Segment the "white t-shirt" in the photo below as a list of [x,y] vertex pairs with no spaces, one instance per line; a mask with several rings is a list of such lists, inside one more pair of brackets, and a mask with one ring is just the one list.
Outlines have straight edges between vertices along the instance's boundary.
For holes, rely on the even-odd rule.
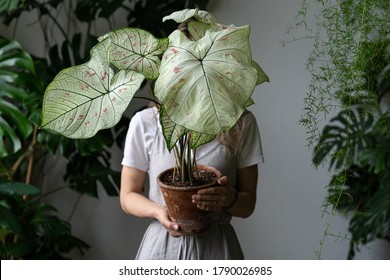
[[[231,217],[227,211],[223,210],[218,212],[213,212],[213,223],[208,231],[199,235],[190,236],[172,237],[158,221],[152,221],[145,233],[137,254],[136,259],[244,259],[240,245],[230,221]],[[167,150],[158,117],[157,108],[149,108],[137,113],[132,119],[128,131],[122,165],[136,168],[149,174],[148,198],[160,204],[165,204],[159,187],[156,181],[157,176],[163,171],[174,166],[174,156]],[[230,135],[237,135],[232,137],[220,137],[198,148],[196,156],[198,164],[208,165],[218,169],[222,175],[228,176],[231,187],[236,187],[235,183],[238,169],[257,164],[263,161],[263,155],[259,132],[256,121],[252,113],[246,112],[235,127],[230,131]]]
[[[162,137],[161,125],[159,121],[157,109],[155,107],[146,109],[135,114],[131,121],[128,131],[125,144],[124,156],[122,161],[122,165],[133,167],[146,172],[148,171],[154,142],[157,138],[158,133]],[[256,120],[252,113],[248,111],[242,116],[240,124],[237,124],[235,128],[240,132],[238,138],[235,152],[237,163],[237,168],[244,168],[259,163],[263,161],[263,154],[260,136]],[[215,151],[218,147],[223,146],[217,138],[211,142],[197,149],[197,158],[200,159],[204,157],[209,153]],[[172,161],[172,157],[169,157],[168,161]],[[162,147],[167,153],[166,147]],[[229,146],[224,148],[229,150]],[[213,153],[217,157],[218,154]]]

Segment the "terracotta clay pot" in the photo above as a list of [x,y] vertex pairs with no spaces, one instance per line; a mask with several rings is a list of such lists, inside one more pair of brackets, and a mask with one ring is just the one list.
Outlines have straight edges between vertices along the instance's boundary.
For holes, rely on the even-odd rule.
[[174,168],[166,170],[157,177],[157,182],[163,195],[171,220],[179,224],[182,235],[195,235],[207,231],[212,221],[212,212],[205,211],[198,209],[196,205],[192,203],[192,195],[196,194],[199,190],[217,185],[217,180],[221,177],[221,173],[213,167],[198,165],[197,167],[199,171],[206,171],[215,173],[218,179],[213,182],[206,185],[189,187],[179,187],[165,184],[161,180],[164,174],[173,172]]

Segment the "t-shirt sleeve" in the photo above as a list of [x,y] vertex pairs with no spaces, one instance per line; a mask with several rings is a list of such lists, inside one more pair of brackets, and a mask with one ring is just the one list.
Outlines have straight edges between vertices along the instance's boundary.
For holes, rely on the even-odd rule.
[[128,130],[125,143],[123,160],[122,161],[122,165],[136,168],[142,171],[147,171],[149,167],[149,162],[151,146],[153,142],[154,136],[154,127],[152,121],[152,117],[148,109],[147,111],[142,111],[134,115],[134,116],[131,120]]
[[262,145],[261,141],[260,132],[258,127],[257,122],[254,116],[250,111],[243,116],[243,126],[242,133],[240,139],[240,149],[238,159],[238,169],[243,168],[263,162],[264,160]]

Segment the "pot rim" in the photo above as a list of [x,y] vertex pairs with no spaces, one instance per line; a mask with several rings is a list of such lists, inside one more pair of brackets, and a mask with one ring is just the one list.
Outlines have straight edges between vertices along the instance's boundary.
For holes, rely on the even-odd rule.
[[204,185],[194,186],[179,187],[179,186],[168,185],[162,182],[160,179],[163,174],[171,172],[174,168],[174,167],[167,169],[160,173],[157,177],[157,182],[159,186],[167,189],[174,190],[182,191],[186,191],[190,192],[191,191],[198,190],[206,188],[217,185],[217,181],[222,177],[221,172],[217,169],[211,166],[203,165],[197,165],[197,169],[198,168],[210,171],[216,174],[217,175],[217,179],[212,182],[209,183]]

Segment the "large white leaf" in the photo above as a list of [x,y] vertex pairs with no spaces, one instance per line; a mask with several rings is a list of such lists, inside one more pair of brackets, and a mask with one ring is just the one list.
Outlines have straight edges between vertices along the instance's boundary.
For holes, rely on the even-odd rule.
[[110,44],[110,39],[106,38],[97,44],[91,51],[91,60],[84,64],[62,70],[54,79],[46,89],[43,102],[43,114],[42,127],[64,135],[71,138],[86,138],[91,137],[97,133],[100,129],[109,128],[113,126],[118,122],[133,96],[140,86],[144,78],[142,74],[132,71],[121,71],[114,76],[114,71],[110,68],[107,60]]
[[211,135],[215,135],[225,132],[237,122],[250,100],[252,94],[258,78],[257,70],[252,65],[251,52],[249,44],[249,26],[227,28],[222,30],[214,32],[207,31],[205,36],[197,41],[192,41],[179,31],[173,32],[169,37],[170,45],[164,54],[160,70],[160,75],[156,82],[155,89],[156,95],[164,105],[168,116],[176,123],[190,130]]
[[110,63],[120,70],[133,70],[141,73],[148,79],[156,79],[159,74],[159,69],[161,61],[160,59],[161,55],[166,49],[168,45],[168,38],[159,39],[155,38],[152,34],[144,30],[136,28],[122,28],[111,32],[106,35],[102,38],[110,37],[111,41],[110,56]]

